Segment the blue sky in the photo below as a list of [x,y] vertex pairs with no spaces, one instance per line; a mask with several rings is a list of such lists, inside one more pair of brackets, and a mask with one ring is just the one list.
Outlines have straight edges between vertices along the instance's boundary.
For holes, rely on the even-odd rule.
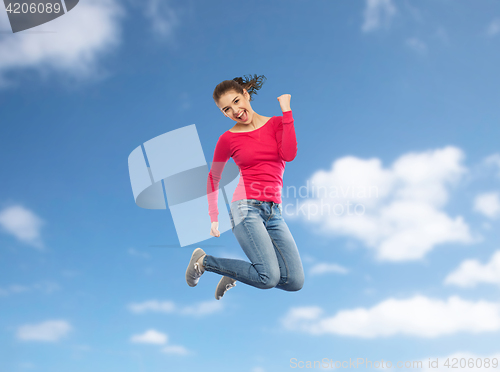
[[[0,371],[232,371],[253,372],[288,371],[297,362],[364,358],[374,361],[424,361],[439,358],[441,371],[446,358],[499,358],[500,216],[500,75],[500,4],[495,1],[436,0],[274,1],[231,2],[82,0],[70,13],[30,31],[11,34],[5,11],[0,13],[0,246]],[[188,287],[183,276],[194,245],[180,248],[170,211],[140,209],[134,202],[126,160],[131,151],[145,141],[177,128],[195,123],[207,162],[211,162],[218,137],[233,125],[214,105],[211,92],[220,81],[248,74],[264,74],[268,79],[252,103],[253,110],[264,116],[281,115],[276,97],[289,92],[298,142],[298,156],[285,167],[283,207],[288,207],[285,217],[302,256],[306,277],[304,288],[297,293],[258,289],[239,284],[219,302],[213,296],[219,276],[206,272],[195,289]],[[231,231],[201,243],[215,256],[245,258]],[[358,205],[359,214],[313,213],[319,205]],[[291,190],[314,184],[341,193],[325,197],[313,194],[294,196]],[[377,194],[362,194],[371,187]]]

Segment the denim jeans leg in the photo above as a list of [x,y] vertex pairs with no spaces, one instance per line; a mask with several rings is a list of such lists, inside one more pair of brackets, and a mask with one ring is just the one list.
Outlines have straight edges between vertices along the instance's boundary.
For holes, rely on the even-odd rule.
[[286,291],[297,291],[302,288],[304,281],[304,272],[298,249],[293,237],[287,225],[282,216],[281,211],[282,206],[276,204],[272,206],[272,215],[266,223],[266,228],[273,243],[280,268],[280,280],[276,287]]
[[209,255],[205,257],[204,262],[205,270],[213,272],[230,277],[243,283],[262,289],[267,289],[275,287],[280,280],[280,269],[278,259],[273,242],[265,226],[265,215],[258,201],[254,204],[243,201],[236,201],[231,204],[231,210],[234,225],[232,230],[240,245],[246,255],[251,263],[242,260],[219,258]]

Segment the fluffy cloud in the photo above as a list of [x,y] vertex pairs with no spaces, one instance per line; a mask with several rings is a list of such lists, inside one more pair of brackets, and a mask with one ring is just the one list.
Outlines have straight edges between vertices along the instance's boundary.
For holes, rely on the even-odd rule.
[[24,325],[18,328],[17,333],[17,338],[21,340],[28,341],[37,341],[52,342],[57,341],[64,337],[70,332],[72,328],[70,324],[66,321],[62,320],[50,320],[39,324],[31,325]]
[[402,156],[394,162],[390,168],[384,169],[379,159],[374,158],[365,160],[350,156],[336,160],[329,171],[316,171],[303,187],[308,194],[285,187],[283,193],[285,199],[292,197],[296,198],[295,206],[284,202],[284,213],[291,218],[301,218],[311,223],[315,232],[327,235],[343,235],[357,238],[376,252],[376,258],[380,260],[397,261],[421,259],[437,245],[445,243],[469,243],[474,241],[462,216],[451,217],[442,210],[448,200],[448,188],[458,182],[466,171],[462,165],[463,153],[457,148],[449,146],[441,149],[419,153],[409,153]]
[[481,213],[486,216],[490,218],[497,218],[500,214],[500,200],[499,193],[495,192],[490,192],[488,193],[484,193],[477,196],[474,200],[474,210]]
[[445,284],[453,284],[462,287],[473,287],[480,283],[487,283],[500,285],[500,250],[494,253],[489,262],[483,265],[477,260],[472,259],[463,261],[458,268],[447,276],[445,280]]
[[168,337],[167,335],[157,331],[153,329],[149,329],[145,333],[137,335],[133,335],[130,340],[131,342],[135,343],[158,344],[162,345],[167,343]]
[[202,316],[214,313],[222,310],[223,306],[220,302],[210,301],[205,301],[189,306],[179,306],[171,301],[165,301],[152,300],[139,303],[133,303],[128,306],[129,310],[134,313],[156,312],[169,313],[175,313],[183,315]]
[[182,355],[186,355],[191,354],[189,350],[182,346],[178,345],[168,345],[162,349],[162,352],[168,354]]
[[313,266],[309,271],[311,275],[319,275],[329,273],[333,273],[344,274],[348,273],[349,270],[337,264],[333,263],[318,263]]
[[40,235],[40,231],[43,224],[43,221],[31,211],[21,206],[20,205],[8,207],[0,211],[0,226],[4,232],[14,235],[18,240],[37,248],[43,248],[43,244]]
[[[119,22],[125,13],[117,0],[86,0],[79,3],[77,8],[58,18],[48,23],[37,27],[29,32],[21,32],[16,34],[0,33],[0,79],[6,85],[5,72],[23,69],[34,69],[45,74],[50,71],[62,72],[77,78],[89,78],[98,72],[98,61],[100,57],[114,48],[120,43],[121,33]],[[0,24],[9,25],[6,12],[0,12]]]
[[364,22],[362,26],[362,31],[367,32],[373,31],[381,27],[383,23],[387,24],[390,20],[396,13],[396,9],[392,1],[393,0],[367,0],[364,12]]
[[349,310],[342,310],[333,316],[324,316],[324,310],[318,307],[307,307],[291,308],[281,322],[286,329],[304,332],[315,335],[328,334],[366,338],[386,337],[401,334],[430,338],[462,332],[480,333],[500,330],[500,304],[483,301],[474,302],[466,301],[454,296],[445,301],[417,295],[412,298],[400,300],[394,299],[387,299],[370,308],[357,308]]
[[145,17],[149,20],[153,31],[159,36],[168,39],[172,41],[174,32],[180,23],[179,10],[174,9],[169,3],[161,0],[149,0],[145,2],[141,2],[141,8],[143,9]]
[[157,345],[165,345],[161,350],[161,352],[169,354],[182,355],[186,355],[190,354],[190,351],[184,347],[179,345],[166,345],[168,341],[168,336],[163,333],[153,329],[149,329],[142,334],[134,335],[130,338],[130,342]]
[[60,289],[59,285],[57,283],[48,281],[40,282],[29,286],[23,285],[14,284],[6,287],[0,288],[0,296],[6,296],[8,295],[29,292],[33,290],[38,291],[49,294]]
[[163,302],[155,300],[146,301],[141,303],[133,303],[128,306],[129,310],[135,313],[154,312],[173,313],[176,308],[175,304],[171,301],[163,301]]
[[179,313],[185,315],[202,316],[214,313],[220,311],[223,307],[220,302],[209,301],[205,301],[191,306],[187,306],[179,309]]

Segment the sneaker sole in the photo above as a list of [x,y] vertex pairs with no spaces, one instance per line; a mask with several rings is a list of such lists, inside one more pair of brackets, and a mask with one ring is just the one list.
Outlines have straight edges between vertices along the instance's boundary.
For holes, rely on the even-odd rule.
[[[216,288],[215,295],[216,300],[220,300],[228,290],[236,286],[236,280],[233,279],[225,276],[223,276],[219,282]],[[224,290],[221,288],[223,288],[228,285],[226,284],[232,284],[232,286],[228,289]],[[222,292],[219,297],[217,294],[221,292]]]
[[196,248],[198,249],[195,249],[191,257],[190,261],[186,270],[186,281],[189,286],[192,287],[196,286],[199,283],[190,284],[191,279],[188,275],[189,272],[192,267],[193,269],[194,264],[199,258],[205,254],[205,252],[200,248]]

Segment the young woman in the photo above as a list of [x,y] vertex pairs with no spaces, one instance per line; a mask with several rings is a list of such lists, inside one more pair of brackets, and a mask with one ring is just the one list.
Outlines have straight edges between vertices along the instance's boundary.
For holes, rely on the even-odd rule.
[[277,97],[284,116],[267,117],[257,114],[251,107],[252,96],[262,86],[264,77],[255,75],[244,79],[240,77],[222,82],[216,86],[213,95],[214,100],[219,109],[228,117],[237,123],[219,137],[215,150],[213,161],[207,182],[207,190],[212,236],[219,237],[217,204],[219,183],[223,169],[229,158],[232,157],[240,170],[240,179],[233,196],[230,208],[232,230],[250,262],[235,259],[219,258],[206,254],[200,247],[194,250],[186,272],[186,281],[190,287],[196,286],[201,275],[206,271],[217,273],[223,276],[216,289],[215,296],[219,300],[229,288],[234,287],[237,281],[262,289],[277,288],[288,291],[297,291],[302,288],[304,280],[303,268],[296,244],[282,216],[281,190],[283,186],[282,178],[286,161],[290,162],[295,158],[297,151],[297,144],[290,102],[291,94],[285,94]]

